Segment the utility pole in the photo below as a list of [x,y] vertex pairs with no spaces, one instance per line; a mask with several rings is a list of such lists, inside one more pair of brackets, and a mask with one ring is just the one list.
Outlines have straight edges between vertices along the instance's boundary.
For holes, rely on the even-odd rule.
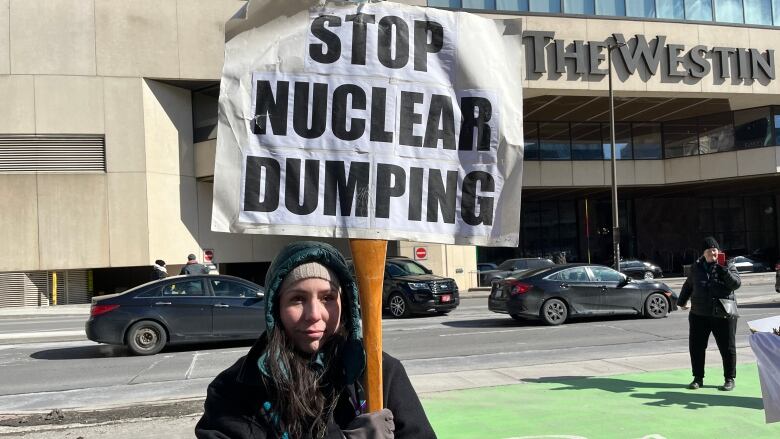
[[614,94],[612,78],[612,59],[611,54],[614,49],[625,45],[625,43],[619,44],[613,40],[613,43],[608,45],[608,77],[609,99],[610,125],[611,155],[611,186],[612,208],[612,232],[614,269],[620,272],[620,231],[618,210],[619,212],[617,189],[617,169],[615,127],[614,100]]

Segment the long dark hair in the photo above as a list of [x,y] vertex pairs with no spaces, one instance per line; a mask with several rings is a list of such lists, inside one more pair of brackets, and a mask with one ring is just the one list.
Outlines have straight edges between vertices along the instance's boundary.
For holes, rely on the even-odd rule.
[[[341,321],[338,329],[323,345],[317,353],[310,355],[298,351],[281,326],[280,318],[268,335],[268,343],[266,349],[268,362],[267,369],[269,376],[263,376],[265,387],[272,392],[272,398],[276,401],[275,410],[281,422],[280,426],[292,439],[305,438],[319,439],[325,437],[329,419],[335,408],[343,388],[339,375],[342,369],[340,351],[346,338],[345,316],[348,312],[349,305],[344,303],[345,295],[341,293],[342,304]],[[321,353],[324,361],[324,369],[312,366],[312,359]]]

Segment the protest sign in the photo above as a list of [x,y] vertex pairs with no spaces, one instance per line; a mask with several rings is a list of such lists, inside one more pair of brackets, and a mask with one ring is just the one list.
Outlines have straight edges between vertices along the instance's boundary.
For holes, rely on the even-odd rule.
[[518,245],[523,144],[520,28],[517,21],[494,21],[469,14],[383,2],[362,3],[265,0],[252,2],[226,28],[225,60],[220,93],[212,230],[222,232],[421,241],[443,243],[512,246]]

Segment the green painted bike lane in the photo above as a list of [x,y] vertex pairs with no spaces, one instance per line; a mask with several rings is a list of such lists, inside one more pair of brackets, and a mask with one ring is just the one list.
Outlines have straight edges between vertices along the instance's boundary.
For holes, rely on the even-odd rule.
[[427,414],[440,439],[504,439],[535,438],[600,439],[604,438],[627,439],[659,439],[780,438],[780,423],[766,425],[756,364],[738,365],[735,391],[729,392],[718,391],[717,386],[722,384],[721,368],[707,369],[704,388],[694,391],[685,388],[691,378],[689,369],[669,371],[594,377],[558,377],[527,380],[521,384],[497,387],[452,391],[424,395],[422,399]]

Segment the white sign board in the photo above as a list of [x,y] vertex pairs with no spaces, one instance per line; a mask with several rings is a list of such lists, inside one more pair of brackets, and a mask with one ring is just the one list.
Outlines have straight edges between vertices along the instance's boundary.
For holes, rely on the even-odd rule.
[[269,0],[249,2],[241,16],[227,23],[224,67],[220,93],[212,230],[222,232],[378,239],[501,246],[518,245],[523,148],[521,67],[522,57],[519,21],[495,21],[468,14],[389,3],[325,3],[300,1]]

